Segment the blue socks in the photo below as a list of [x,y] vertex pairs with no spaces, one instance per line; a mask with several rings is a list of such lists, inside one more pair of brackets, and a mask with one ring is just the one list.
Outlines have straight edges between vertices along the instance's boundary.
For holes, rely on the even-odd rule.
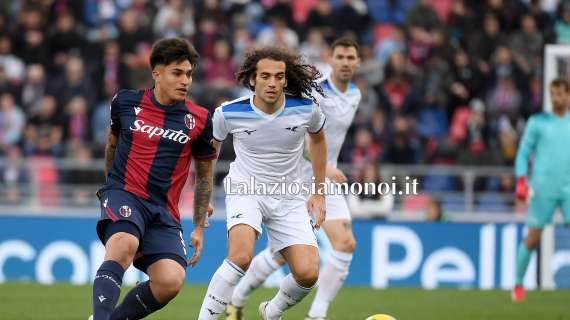
[[111,260],[109,260],[102,263],[96,274],[93,285],[93,320],[108,320],[114,309],[120,296],[122,280],[125,271],[120,264]]
[[133,288],[125,297],[122,303],[114,311],[109,319],[112,320],[123,320],[127,319],[130,320],[141,319],[165,306],[165,304],[161,304],[156,300],[151,291],[150,285],[150,281],[146,281]]

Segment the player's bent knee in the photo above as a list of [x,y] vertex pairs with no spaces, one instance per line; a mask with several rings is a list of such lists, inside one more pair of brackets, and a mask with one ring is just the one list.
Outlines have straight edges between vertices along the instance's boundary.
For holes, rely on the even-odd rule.
[[350,253],[354,252],[356,248],[356,240],[352,237],[347,237],[341,241],[338,249],[337,250],[341,252]]
[[245,253],[234,253],[236,254],[232,254],[228,257],[228,261],[229,260],[244,271],[246,271],[248,268],[253,258],[251,254]]
[[113,260],[118,262],[123,266],[131,264],[137,251],[139,243],[138,239],[132,235],[124,232],[119,232],[110,237],[106,244],[106,253],[105,260]]
[[151,280],[156,286],[156,299],[163,303],[167,302],[175,297],[181,290],[184,284],[185,277],[185,273],[173,273],[175,274],[165,275]]
[[302,268],[301,270],[296,270],[296,271],[293,275],[297,283],[301,286],[306,287],[304,288],[309,288],[313,287],[316,283],[318,279],[319,274],[319,270],[318,266],[314,267],[307,266],[306,268]]

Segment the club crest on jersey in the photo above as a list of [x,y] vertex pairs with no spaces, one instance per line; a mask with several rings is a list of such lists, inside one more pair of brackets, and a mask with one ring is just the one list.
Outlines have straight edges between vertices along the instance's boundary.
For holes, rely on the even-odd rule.
[[195,126],[195,119],[192,114],[187,114],[185,117],[185,123],[188,128],[188,129],[192,130]]
[[130,217],[132,213],[132,211],[130,207],[126,205],[124,205],[120,207],[119,212],[121,215],[122,216],[126,218]]

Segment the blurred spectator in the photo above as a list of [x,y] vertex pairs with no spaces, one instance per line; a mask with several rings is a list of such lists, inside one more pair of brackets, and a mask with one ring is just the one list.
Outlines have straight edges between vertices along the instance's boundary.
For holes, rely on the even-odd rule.
[[429,201],[427,205],[425,213],[426,221],[431,222],[447,222],[447,217],[444,215],[442,205],[440,200],[436,198],[432,197]]
[[508,116],[511,120],[517,117],[521,103],[522,96],[515,86],[513,78],[510,75],[499,79],[497,85],[491,89],[487,97],[486,104],[488,107],[488,114],[494,119],[498,119],[499,116],[504,115]]
[[233,49],[233,59],[236,64],[239,64],[244,59],[245,55],[248,51],[254,47],[255,43],[251,35],[248,30],[244,27],[240,27],[235,30],[233,37],[233,41],[232,45]]
[[25,123],[26,119],[24,114],[20,107],[16,105],[14,98],[10,93],[5,93],[0,96],[0,152],[8,148],[16,147],[20,141],[25,127]]
[[15,97],[19,96],[19,91],[20,87],[9,79],[8,79],[4,66],[0,65],[0,93],[9,93],[13,95]]
[[330,42],[335,35],[335,17],[333,11],[332,5],[329,0],[317,0],[315,7],[311,11],[306,22],[306,28],[311,29],[318,29],[326,40]]
[[25,66],[22,60],[13,54],[12,40],[6,35],[2,35],[0,38],[0,65],[4,70],[8,79],[13,82],[19,83],[23,80],[25,71]]
[[391,57],[384,71],[384,81],[377,87],[380,100],[380,104],[387,115],[409,113],[413,111],[416,98],[414,91],[413,84],[414,77],[412,72],[407,68],[405,57],[400,53],[394,53]]
[[22,11],[19,16],[19,23],[14,33],[20,36],[13,38],[17,41],[14,44],[14,53],[27,64],[39,63],[45,66],[48,60],[47,57],[48,47],[46,43],[45,28],[44,29],[45,20],[40,10],[36,8],[30,8]]
[[195,32],[194,17],[194,13],[191,7],[185,6],[182,0],[169,0],[166,4],[162,6],[158,12],[153,25],[153,29],[155,36],[168,38],[169,37],[191,37]]
[[21,151],[17,148],[13,147],[8,149],[7,150],[5,156],[6,161],[5,165],[0,173],[0,184],[4,190],[0,194],[1,197],[3,197],[2,202],[6,204],[23,204],[25,189],[28,185],[26,184],[29,182],[28,175],[23,165],[25,162],[23,161]]
[[379,61],[375,57],[372,47],[369,45],[362,45],[360,51],[361,61],[360,66],[358,70],[358,75],[365,78],[365,80],[369,86],[374,86],[379,85],[382,80],[383,76],[383,67]]
[[262,30],[259,34],[257,38],[257,46],[279,46],[287,48],[292,50],[297,48],[299,44],[299,37],[293,30],[289,28],[285,21],[281,18],[277,17],[272,17],[269,26]]
[[483,30],[475,33],[470,41],[469,50],[473,60],[482,74],[486,75],[491,71],[492,56],[498,46],[506,42],[506,39],[501,30],[497,17],[491,14],[485,14],[483,21]]
[[352,163],[353,169],[359,171],[363,167],[366,162],[378,163],[379,157],[380,159],[381,150],[380,146],[373,141],[371,133],[367,129],[362,128],[357,130],[354,139],[354,148],[352,152]]
[[41,99],[44,96],[46,87],[46,78],[44,69],[42,65],[38,64],[32,64],[27,68],[27,72],[25,80],[22,87],[21,101],[25,111],[29,114],[36,113],[40,109]]
[[363,0],[343,0],[341,6],[336,9],[334,14],[336,19],[335,28],[338,35],[352,34],[361,42],[365,40],[366,32],[371,20],[367,7]]
[[57,98],[58,105],[66,105],[74,96],[83,96],[86,100],[89,107],[93,106],[96,100],[96,94],[92,83],[85,69],[84,61],[79,57],[72,56],[66,61],[64,74],[48,84],[47,93]]
[[75,20],[70,12],[64,12],[58,16],[55,24],[55,28],[50,32],[47,41],[49,48],[49,67],[61,69],[68,59],[67,58],[70,54],[79,55],[81,50],[85,48],[85,41]]
[[557,38],[557,43],[562,44],[570,44],[570,2],[561,2],[561,9],[560,18],[556,22],[555,26],[555,30]]
[[404,54],[406,50],[406,41],[405,32],[402,27],[396,26],[391,32],[390,36],[381,41],[377,43],[375,48],[376,58],[383,68],[387,64],[391,56],[396,52]]
[[285,23],[285,25],[294,30],[296,29],[296,24],[294,20],[293,11],[291,5],[291,0],[276,0],[273,6],[266,10],[265,17],[266,17],[266,21],[270,23],[276,19]]
[[137,20],[137,11],[130,9],[124,12],[121,16],[119,26],[120,33],[117,41],[119,45],[121,54],[121,60],[119,76],[119,86],[122,88],[140,88],[141,80],[148,79],[148,63],[147,54],[153,41],[152,34],[147,26],[141,25]]
[[413,164],[418,162],[419,158],[419,147],[412,135],[409,120],[402,116],[395,116],[393,119],[393,126],[389,141],[384,153],[383,162],[397,164]]
[[64,136],[69,143],[87,145],[89,138],[90,131],[89,129],[88,108],[86,100],[81,96],[74,96],[69,102],[66,107],[66,114],[64,128]]
[[363,219],[386,218],[391,212],[394,206],[394,199],[393,190],[385,194],[380,194],[379,190],[384,192],[386,188],[381,188],[379,184],[384,183],[381,178],[377,163],[369,162],[361,169],[358,175],[357,182],[361,184],[364,190],[368,190],[368,193],[364,192],[357,195],[350,193],[348,196],[348,203],[351,213],[354,218]]
[[204,64],[205,75],[207,83],[215,89],[223,89],[228,90],[235,86],[235,74],[237,70],[237,67],[232,59],[232,54],[230,45],[228,41],[224,39],[218,39],[214,45],[214,55],[205,59]]
[[33,115],[29,120],[25,130],[24,147],[24,151],[26,155],[40,155],[61,156],[63,152],[63,133],[64,133],[60,110],[57,109],[57,102],[53,96],[44,96],[37,114]]
[[63,182],[74,187],[68,191],[71,193],[70,198],[72,202],[71,204],[77,206],[92,206],[95,198],[93,195],[93,190],[89,186],[103,184],[105,180],[105,176],[98,171],[92,170],[92,158],[90,150],[83,145],[78,140],[70,144],[70,151],[69,153],[71,162],[70,165],[72,168],[65,171],[61,178]]
[[429,0],[419,0],[416,6],[410,9],[407,16],[406,23],[410,37],[409,48],[409,52],[408,52],[410,60],[414,65],[419,66],[426,62],[430,50],[433,46],[435,41],[435,31],[440,28],[441,23],[437,14],[431,5]]
[[453,43],[455,47],[467,47],[468,41],[468,36],[473,32],[473,28],[472,28],[475,24],[475,20],[471,11],[466,5],[465,2],[467,0],[454,0],[448,17],[447,26],[447,32]]
[[516,62],[522,69],[527,74],[531,72],[534,68],[536,57],[540,55],[543,48],[543,37],[537,29],[535,20],[532,15],[523,15],[521,23],[521,30],[512,35],[510,41],[510,47]]

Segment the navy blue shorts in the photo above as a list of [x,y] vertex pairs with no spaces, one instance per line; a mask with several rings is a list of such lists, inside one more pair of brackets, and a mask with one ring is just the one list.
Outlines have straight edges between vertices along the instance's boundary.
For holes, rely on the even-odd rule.
[[156,205],[123,190],[106,190],[100,192],[101,210],[101,217],[97,224],[97,233],[103,245],[114,234],[118,232],[125,232],[135,235],[139,240],[139,247],[133,263],[136,268],[144,272],[152,264],[161,259],[171,259],[176,261],[186,268],[187,264],[186,249],[181,226],[168,212],[165,207]]

